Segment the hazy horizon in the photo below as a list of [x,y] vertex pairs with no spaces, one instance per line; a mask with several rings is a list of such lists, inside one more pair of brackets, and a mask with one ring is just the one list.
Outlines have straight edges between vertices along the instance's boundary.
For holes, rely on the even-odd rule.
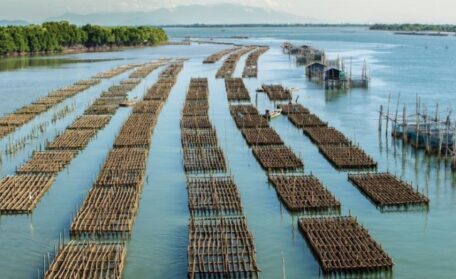
[[173,8],[178,6],[199,4],[200,5],[233,4],[251,7],[257,7],[284,13],[288,13],[305,18],[313,18],[326,23],[406,23],[447,24],[456,24],[456,19],[453,14],[456,3],[450,0],[438,0],[422,2],[407,0],[373,0],[369,1],[353,0],[338,1],[334,0],[285,0],[281,1],[275,0],[231,0],[225,1],[195,0],[191,1],[183,0],[133,0],[129,1],[121,0],[81,0],[77,1],[63,0],[2,0],[0,12],[0,19],[7,20],[25,20],[31,22],[38,22],[51,17],[56,17],[66,13],[88,14],[99,13],[128,12],[140,12],[151,11],[163,8]]

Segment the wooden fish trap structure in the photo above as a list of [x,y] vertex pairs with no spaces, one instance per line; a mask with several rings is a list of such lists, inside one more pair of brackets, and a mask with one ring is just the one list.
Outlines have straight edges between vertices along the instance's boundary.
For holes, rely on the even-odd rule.
[[258,60],[260,56],[264,53],[269,50],[269,46],[261,46],[263,47],[259,47],[248,55],[243,72],[242,77],[245,78],[255,78],[257,77],[258,67]]
[[13,113],[0,118],[0,126],[9,126],[18,127],[23,125],[28,122],[36,116],[32,114],[17,114]]
[[324,186],[317,177],[310,175],[290,175],[278,174],[268,176],[269,181],[275,188],[282,202],[283,202],[287,209],[293,212],[310,211],[339,211],[341,205],[329,191]]
[[15,114],[29,114],[36,115],[46,111],[50,108],[50,106],[41,104],[30,104],[32,105],[28,105],[21,108],[16,111]]
[[26,213],[30,213],[44,194],[50,188],[54,181],[55,177],[54,175],[46,174],[19,174],[5,177],[0,181],[0,213],[5,214]]
[[269,99],[272,101],[289,101],[293,98],[292,97],[290,90],[286,89],[282,85],[278,84],[274,84],[268,85],[263,84],[262,86],[262,90],[267,94]]
[[148,101],[141,101],[135,104],[133,108],[133,113],[144,114],[144,113],[149,114],[158,114],[161,110],[164,104],[163,101],[154,100],[150,100]]
[[109,153],[107,157],[103,166],[102,170],[126,170],[124,171],[133,170],[141,170],[145,171],[146,167],[146,163],[148,155],[148,150],[143,148],[113,148]]
[[280,137],[276,132],[275,130],[269,127],[265,127],[267,128],[251,128],[241,129],[241,132],[248,145],[252,146],[263,145],[282,145],[283,143],[282,139]]
[[196,100],[194,101],[186,101],[184,105],[184,107],[182,113],[183,116],[203,116],[208,115],[209,105],[208,101],[206,100]]
[[241,278],[257,276],[259,269],[256,262],[256,253],[252,235],[248,229],[246,221],[244,217],[219,217],[217,218],[206,218],[200,219],[192,218],[189,223],[188,258],[188,278],[195,278],[222,277],[231,278]]
[[165,61],[160,61],[158,62],[154,62],[144,65],[132,72],[129,76],[130,79],[134,79],[137,80],[142,79],[148,76],[150,73],[166,63]]
[[181,143],[183,147],[206,147],[217,146],[217,138],[215,130],[216,129],[210,128],[208,129],[181,129]]
[[49,150],[81,150],[85,148],[88,144],[91,139],[97,134],[98,130],[79,130],[67,129],[64,133],[59,136],[52,142],[48,144],[46,148]]
[[107,115],[84,115],[75,120],[77,121],[75,121],[68,129],[75,130],[100,130],[105,127],[110,120],[111,120],[111,116]]
[[206,58],[203,62],[203,64],[212,64],[218,61],[224,56],[236,51],[240,50],[241,48],[240,46],[236,46],[231,48],[222,50],[215,53]]
[[389,208],[404,208],[420,206],[427,206],[429,203],[429,199],[424,195],[415,190],[412,185],[395,177],[391,174],[387,173],[365,173],[361,174],[349,174],[348,179],[364,194],[374,203],[382,209]]
[[130,79],[126,79],[119,82],[121,85],[128,84],[138,85],[142,80],[141,78],[128,78]]
[[302,160],[294,154],[294,153],[289,147],[282,145],[268,145],[266,146],[253,146],[252,151],[255,157],[260,164],[264,169],[268,171],[293,170],[298,170],[304,167]]
[[45,150],[47,151],[34,152],[30,160],[29,160],[17,170],[17,174],[55,174],[59,172],[68,165],[71,160],[76,156],[76,152],[71,150]]
[[182,116],[181,118],[180,125],[181,129],[211,129],[212,125],[210,121],[208,116]]
[[95,236],[100,237],[123,237],[131,233],[139,202],[139,197],[137,189],[130,187],[93,187],[84,201],[82,206],[73,220],[70,229],[70,235],[73,237]]
[[183,156],[184,160],[183,163],[185,172],[194,172],[198,173],[207,172],[207,173],[214,172],[224,172],[227,170],[226,165],[225,158],[222,151],[218,146],[215,147],[183,147]]
[[310,127],[323,127],[327,126],[327,123],[321,120],[317,115],[311,114],[289,114],[288,117],[292,124],[299,128]]
[[310,114],[310,111],[306,108],[300,104],[296,103],[290,103],[288,104],[281,104],[277,105],[278,108],[282,110],[282,114],[286,115],[295,114]]
[[246,54],[256,48],[255,46],[245,46],[238,50],[230,54],[223,64],[219,69],[216,74],[216,78],[230,78],[234,72],[237,64],[241,57],[242,56]]
[[127,100],[127,94],[123,95],[125,96],[107,97],[101,97],[96,99],[92,106],[102,106],[107,105],[118,106],[118,105],[126,100]]
[[251,100],[247,89],[244,84],[242,78],[229,78],[225,79],[225,86],[227,94],[228,101],[249,101]]
[[298,221],[300,229],[318,261],[324,273],[342,273],[386,271],[391,271],[393,265],[393,261],[382,248],[370,235],[367,230],[357,223],[356,219],[349,217],[327,217],[325,218],[302,218]]
[[16,127],[14,126],[0,126],[0,138],[1,138],[7,135],[16,130]]
[[93,86],[98,84],[102,81],[99,79],[95,79],[91,78],[93,79],[81,80],[76,82],[73,84],[79,86],[77,85]]
[[244,115],[237,113],[239,114],[233,115],[236,125],[239,129],[244,128],[264,128],[269,127],[269,125],[268,121],[264,116],[252,114]]
[[190,82],[189,88],[187,92],[186,99],[186,101],[197,100],[207,100],[209,92],[208,87],[208,82],[207,78],[192,78]]
[[61,102],[67,98],[63,97],[52,97],[47,96],[40,98],[33,102],[32,104],[41,105],[45,105],[49,107],[49,108]]
[[157,114],[151,114],[145,113],[143,114],[132,114],[128,119],[123,126],[114,143],[114,148],[121,148],[125,147],[129,148],[134,147],[145,148],[149,148],[151,142],[151,138],[157,119]]
[[377,163],[361,149],[359,147],[351,145],[350,146],[342,145],[320,145],[319,150],[330,163],[335,167],[339,169],[369,169],[377,167]]
[[313,142],[318,145],[341,145],[350,146],[351,142],[345,135],[336,129],[332,127],[322,126],[316,127],[304,127],[303,131],[311,140]]
[[96,74],[93,78],[98,79],[108,79],[126,72],[127,71],[137,66],[133,65],[124,65],[112,69],[105,72],[100,73]]
[[105,187],[130,187],[134,188],[139,189],[141,188],[144,182],[144,170],[132,170],[102,169],[97,178],[95,184],[96,186]]
[[235,105],[231,104],[230,104],[229,108],[230,112],[233,117],[239,115],[237,114],[246,115],[251,114],[255,115],[259,115],[259,113],[256,107],[250,104]]
[[144,96],[144,100],[157,100],[162,101],[167,99],[170,93],[171,89],[174,85],[174,82],[164,79],[158,79],[160,80],[156,83],[150,88],[148,90],[145,97]]
[[191,215],[213,215],[224,214],[222,215],[231,214],[238,215],[242,214],[242,207],[240,197],[240,195],[232,177],[225,176],[223,177],[196,177],[187,179],[188,204]]
[[75,278],[101,278],[118,279],[122,278],[122,273],[125,264],[126,248],[125,244],[118,242],[104,243],[89,241],[80,242],[78,241],[71,241],[61,248],[49,268],[44,277],[46,279]]

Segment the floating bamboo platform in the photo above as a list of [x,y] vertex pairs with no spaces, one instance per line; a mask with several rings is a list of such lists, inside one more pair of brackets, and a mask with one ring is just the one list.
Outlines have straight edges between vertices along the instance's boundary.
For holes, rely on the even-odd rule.
[[249,232],[245,218],[241,217],[235,218],[215,218],[191,219],[189,226],[188,254],[188,278],[214,277],[229,278],[248,278],[256,275],[260,271],[257,265],[255,248],[252,234]]
[[44,278],[49,279],[76,278],[95,278],[118,279],[122,278],[122,273],[125,263],[126,249],[125,244],[117,243],[82,242],[71,241],[67,244],[59,251]]
[[45,96],[33,102],[32,104],[41,105],[45,105],[49,107],[51,107],[61,102],[67,98],[63,97],[53,97]]
[[130,187],[134,188],[139,189],[141,188],[144,182],[144,170],[115,170],[103,169],[99,174],[95,183],[96,186],[105,187]]
[[203,62],[205,64],[212,64],[216,62],[222,58],[222,57],[231,53],[239,50],[242,47],[236,46],[231,48],[222,50],[215,53],[206,58]]
[[212,128],[208,129],[181,129],[181,142],[183,147],[206,147],[217,146],[217,138],[215,130]]
[[113,148],[109,153],[107,157],[103,166],[103,170],[146,170],[147,155],[148,157],[148,150],[141,148]]
[[123,126],[114,143],[114,147],[119,148],[126,147],[130,147],[148,148],[151,143],[151,138],[157,119],[157,115],[153,114],[132,114],[128,119]]
[[143,113],[158,114],[163,106],[164,103],[161,101],[154,100],[150,100],[148,101],[142,101],[135,104],[133,108],[133,113]]
[[267,128],[255,128],[241,129],[242,134],[247,143],[252,146],[263,145],[282,145],[283,143],[282,139],[280,137],[276,132],[275,130],[269,127],[265,127]]
[[131,232],[139,201],[138,193],[136,189],[131,187],[94,187],[89,193],[82,206],[79,210],[71,225],[70,232],[71,236],[76,237],[88,236],[109,237],[122,236]]
[[224,156],[222,150],[218,147],[201,147],[191,148],[183,147],[184,163],[184,168],[186,172],[222,172],[226,171],[226,164]]
[[242,115],[246,115],[251,114],[259,115],[259,113],[256,107],[250,104],[246,104],[248,105],[230,105],[229,109],[232,116]]
[[107,71],[95,75],[93,78],[98,79],[108,79],[121,74],[135,67],[135,65],[123,65]]
[[93,79],[82,80],[75,82],[74,85],[80,85],[93,86],[98,84],[102,81],[99,79],[95,79],[91,78]]
[[240,49],[230,54],[223,64],[219,69],[216,74],[216,78],[230,78],[234,72],[236,67],[236,65],[242,56],[246,54],[256,48],[255,46],[245,46]]
[[268,120],[264,117],[260,115],[251,114],[245,115],[239,114],[239,113],[233,116],[235,121],[236,125],[239,129],[244,128],[264,128],[269,127],[269,125]]
[[351,145],[351,141],[345,137],[345,135],[336,129],[331,127],[321,126],[319,127],[306,127],[303,129],[305,134],[311,139],[311,141],[318,145],[343,145],[347,146]]
[[11,126],[18,127],[23,125],[28,122],[36,116],[32,114],[10,114],[0,118],[0,126]]
[[259,47],[254,51],[249,54],[246,61],[242,76],[244,78],[255,78],[257,77],[258,67],[258,60],[260,56],[264,53],[269,50],[269,46],[261,46],[263,47]]
[[269,99],[272,101],[288,101],[292,99],[292,96],[290,90],[286,89],[281,85],[267,85],[263,84],[262,86],[262,90],[267,94]]
[[362,192],[367,196],[378,206],[383,208],[388,207],[399,207],[422,206],[427,206],[429,203],[429,199],[425,196],[417,191],[409,184],[388,173],[366,173],[362,174],[350,174],[348,177],[351,182]]
[[[159,61],[157,62],[152,62],[145,65],[133,71],[129,76],[130,79],[139,80],[137,79],[142,79],[146,77],[153,71],[161,66],[165,64],[165,62],[163,61]],[[138,81],[138,83],[136,85],[140,83]]]
[[86,115],[114,115],[118,108],[120,103],[119,104],[115,104],[97,105],[93,105],[89,106],[84,113]]
[[306,240],[313,251],[324,273],[349,272],[391,271],[393,265],[393,261],[380,246],[372,238],[369,234],[366,229],[359,225],[355,219],[351,217],[330,217],[326,218],[301,218],[299,221],[299,226]]
[[99,130],[105,127],[110,120],[111,120],[111,116],[103,115],[84,115],[80,117],[67,129],[78,130]]
[[29,213],[33,210],[40,199],[53,183],[55,176],[46,174],[17,174],[19,175],[7,176],[0,181],[0,213]]
[[299,157],[297,157],[289,147],[282,145],[278,145],[276,146],[256,146],[252,147],[253,154],[264,169],[269,171],[284,170],[296,170],[301,169],[304,167],[303,163]]
[[17,173],[22,174],[41,174],[45,173],[50,174],[59,172],[75,157],[76,153],[73,151],[51,151],[49,150],[47,151],[34,152],[31,159],[21,166],[17,172]]
[[229,214],[242,214],[242,207],[239,193],[232,177],[197,177],[193,178],[188,178],[187,183],[188,199],[189,209],[192,215],[206,215]]
[[186,97],[186,101],[197,100],[203,100],[203,101],[208,99],[209,92],[208,87],[208,82],[207,78],[192,78],[190,82],[189,88]]
[[181,119],[180,123],[181,129],[185,128],[186,129],[211,129],[212,125],[210,121],[208,116],[183,116]]
[[209,105],[207,100],[198,100],[194,101],[186,101],[184,105],[184,110],[183,108],[182,115],[185,116],[203,116],[208,115],[208,113]]
[[313,114],[289,114],[288,117],[291,122],[297,127],[299,128],[310,127],[322,127],[327,126],[327,123],[322,121],[319,117]]
[[119,82],[122,85],[127,84],[131,84],[138,85],[142,80],[142,78],[128,78],[130,79],[126,79]]
[[377,165],[377,163],[361,149],[355,146],[335,145],[322,145],[318,147],[320,151],[337,169],[364,169],[375,168]]
[[288,209],[289,210],[294,212],[307,211],[340,211],[340,202],[336,200],[334,196],[327,190],[319,180],[319,179],[312,175],[269,175],[269,182],[273,184],[280,198]]
[[1,138],[11,133],[16,130],[16,127],[14,126],[0,126],[0,138]]
[[77,130],[67,129],[64,133],[59,136],[52,142],[48,144],[46,148],[49,150],[81,150],[85,148],[88,144],[91,139],[97,134],[98,130]]
[[248,91],[243,82],[242,78],[229,78],[225,79],[225,86],[227,94],[228,101],[250,101],[250,97]]
[[291,103],[287,104],[280,104],[279,103],[278,108],[282,110],[282,114],[286,115],[293,114],[310,114],[310,111],[306,108],[301,105],[302,104],[294,103],[295,104]]
[[32,104],[23,107],[17,110],[16,110],[15,114],[29,114],[36,115],[46,111],[51,107],[49,105],[39,104]]

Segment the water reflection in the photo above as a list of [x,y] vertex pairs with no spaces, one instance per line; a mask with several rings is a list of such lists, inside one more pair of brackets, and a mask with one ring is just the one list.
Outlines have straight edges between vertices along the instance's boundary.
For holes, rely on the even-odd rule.
[[42,57],[24,56],[22,57],[14,57],[0,58],[0,71],[13,71],[30,67],[54,67],[66,64],[85,63],[107,62],[110,61],[123,60],[119,58],[111,59],[76,59],[72,58],[50,57]]

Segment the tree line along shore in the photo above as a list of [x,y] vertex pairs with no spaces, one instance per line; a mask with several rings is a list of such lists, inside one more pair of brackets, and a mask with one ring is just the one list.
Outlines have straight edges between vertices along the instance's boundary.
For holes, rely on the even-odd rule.
[[129,26],[107,27],[89,24],[82,26],[77,26],[65,21],[60,22],[48,22],[38,25],[0,27],[0,55],[16,55],[34,53],[49,53],[75,50],[98,50],[122,47],[149,46],[166,42],[168,39],[166,32],[161,28],[148,26]]
[[446,25],[424,24],[375,24],[370,26],[370,30],[379,30],[390,31],[413,32],[452,32],[452,33],[456,32],[456,25]]

